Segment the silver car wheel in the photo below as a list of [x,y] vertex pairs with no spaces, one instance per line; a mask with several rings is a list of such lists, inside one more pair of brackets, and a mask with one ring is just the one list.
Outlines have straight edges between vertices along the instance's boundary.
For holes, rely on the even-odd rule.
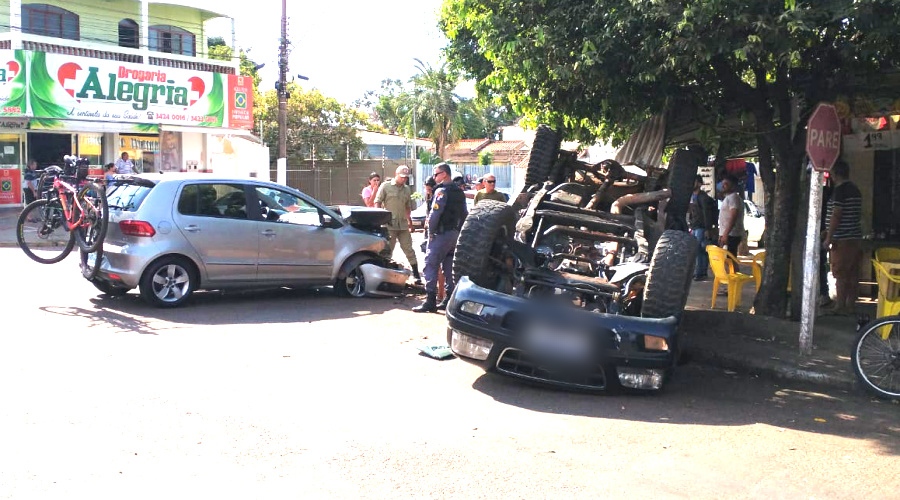
[[159,268],[154,275],[152,281],[153,294],[160,300],[167,303],[180,301],[190,289],[190,275],[188,271],[179,265],[173,263]]
[[169,308],[177,307],[189,299],[199,282],[198,272],[190,260],[177,256],[167,256],[151,265],[143,274],[139,285],[140,293],[143,299],[156,307]]
[[345,280],[344,284],[346,288],[347,294],[353,297],[361,297],[365,296],[366,290],[365,277],[361,268],[357,266],[349,272]]

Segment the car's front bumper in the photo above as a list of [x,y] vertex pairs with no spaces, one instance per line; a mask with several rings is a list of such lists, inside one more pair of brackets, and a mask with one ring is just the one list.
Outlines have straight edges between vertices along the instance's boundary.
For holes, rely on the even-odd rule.
[[599,391],[607,389],[610,383],[638,389],[658,389],[668,371],[674,366],[678,349],[677,319],[673,317],[660,319],[641,318],[592,312],[565,305],[547,303],[538,299],[523,299],[482,288],[463,277],[455,289],[447,309],[448,326],[447,339],[456,355],[487,370],[529,381],[580,390]]
[[383,267],[376,264],[364,264],[360,266],[365,278],[366,295],[381,296],[395,296],[403,291],[412,272],[406,269]]

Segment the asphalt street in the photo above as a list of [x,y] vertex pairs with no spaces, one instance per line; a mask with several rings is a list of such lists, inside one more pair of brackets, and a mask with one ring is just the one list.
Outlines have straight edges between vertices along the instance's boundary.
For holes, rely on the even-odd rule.
[[413,299],[337,299],[329,289],[200,294],[186,307],[170,311],[150,308],[134,293],[118,299],[101,296],[79,274],[74,256],[56,265],[37,265],[12,247],[0,251],[11,285],[0,292],[8,318],[0,336],[0,432],[0,498],[604,498],[889,498],[900,488],[900,406],[871,399],[858,392],[757,377],[695,364],[683,365],[663,392],[652,396],[596,396],[536,388],[487,373],[458,359],[438,361],[417,354],[416,344],[444,342],[445,319],[438,314],[412,314]]

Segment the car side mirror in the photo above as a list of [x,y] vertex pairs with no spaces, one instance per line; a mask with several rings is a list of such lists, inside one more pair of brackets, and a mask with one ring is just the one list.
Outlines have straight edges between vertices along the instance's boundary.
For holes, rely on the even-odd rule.
[[329,215],[324,213],[320,213],[321,227],[336,228],[341,224]]

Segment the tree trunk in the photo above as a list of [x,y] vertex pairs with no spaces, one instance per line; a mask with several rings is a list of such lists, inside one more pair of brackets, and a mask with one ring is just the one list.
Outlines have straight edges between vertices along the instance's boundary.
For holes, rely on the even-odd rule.
[[[798,194],[802,169],[802,145],[805,141],[805,131],[792,138],[789,129],[774,127],[773,115],[768,108],[762,108],[755,111],[758,130],[765,134],[768,145],[773,147],[778,166],[775,181],[774,195],[771,202],[767,202],[767,221],[768,227],[766,245],[766,263],[764,267],[762,285],[754,303],[756,313],[776,317],[785,317],[787,310],[787,298],[786,294],[793,237],[797,223],[797,215],[800,202]],[[760,141],[763,149],[767,146]],[[799,283],[793,287],[800,287]]]

